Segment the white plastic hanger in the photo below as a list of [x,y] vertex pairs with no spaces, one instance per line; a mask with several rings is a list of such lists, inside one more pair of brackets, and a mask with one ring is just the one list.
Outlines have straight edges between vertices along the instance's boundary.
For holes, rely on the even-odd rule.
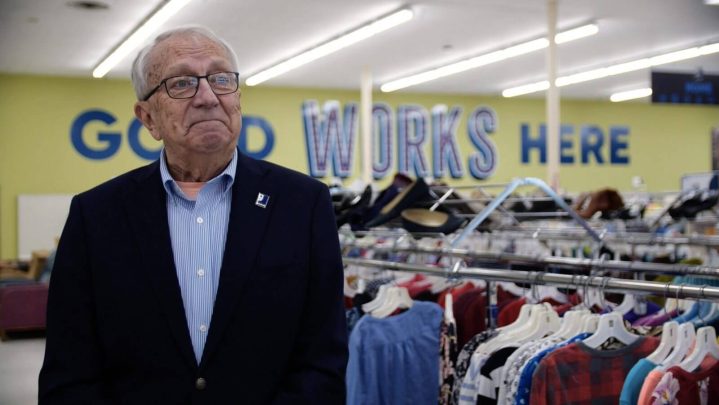
[[708,326],[697,329],[696,343],[694,349],[691,354],[683,361],[678,365],[683,369],[690,372],[697,370],[702,362],[707,356],[711,356],[715,359],[719,360],[719,346],[716,340],[716,333],[713,327]]
[[661,362],[654,370],[665,371],[669,368],[678,365],[684,358],[687,355],[694,344],[696,335],[694,327],[691,322],[681,324],[678,328],[677,341],[671,353],[664,359]]
[[588,346],[595,349],[599,348],[600,346],[610,338],[614,338],[625,345],[629,345],[637,340],[639,336],[629,332],[624,326],[622,314],[618,312],[612,312],[600,316],[599,322],[597,330],[594,334],[583,341]]
[[370,313],[376,309],[383,305],[383,304],[387,298],[387,289],[389,288],[389,284],[382,284],[379,288],[377,294],[373,300],[363,304],[361,309],[366,313]]
[[392,286],[387,289],[387,298],[382,306],[372,311],[371,315],[376,318],[385,318],[389,316],[398,309],[407,308],[411,308],[414,302],[409,295],[408,290],[403,287]]
[[678,341],[679,325],[676,321],[668,321],[663,324],[662,330],[662,334],[659,346],[651,354],[646,357],[646,359],[654,364],[659,364],[664,360],[675,347]]
[[625,294],[623,299],[621,303],[616,307],[612,310],[622,314],[626,314],[633,310],[636,303],[636,300],[633,294]]
[[558,329],[561,322],[559,316],[548,303],[539,304],[533,305],[529,318],[525,324],[509,331],[503,330],[496,338],[489,341],[486,347],[487,351],[492,352],[502,347],[507,344],[521,344],[531,340],[540,338],[552,333]]
[[594,333],[597,331],[600,317],[598,314],[589,313],[583,316],[582,321],[581,333]]
[[520,312],[516,320],[512,323],[503,327],[497,328],[497,330],[503,332],[507,332],[520,327],[526,324],[529,319],[532,309],[534,305],[530,304],[525,304],[520,308]]
[[564,339],[568,339],[582,332],[582,321],[585,314],[590,314],[590,310],[584,309],[575,309],[568,311],[564,314],[560,328],[553,335]]
[[447,323],[455,322],[455,319],[453,313],[453,297],[451,292],[448,292],[445,297],[445,305],[444,318]]
[[498,328],[499,335],[485,343],[480,345],[475,352],[490,353],[505,344],[514,340],[515,333],[519,334],[526,333],[539,318],[541,313],[546,310],[543,304],[524,304],[520,310],[520,314],[515,322],[502,328]]
[[519,335],[517,339],[519,343],[523,343],[545,337],[554,333],[561,327],[561,320],[558,314],[549,304],[545,304],[545,309],[534,323],[529,331],[525,334]]

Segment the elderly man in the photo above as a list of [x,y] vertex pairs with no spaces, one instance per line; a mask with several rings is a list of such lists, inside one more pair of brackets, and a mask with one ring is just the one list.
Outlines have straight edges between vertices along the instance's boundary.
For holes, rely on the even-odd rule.
[[236,57],[226,43],[204,28],[183,28],[164,33],[138,55],[133,66],[133,83],[138,99],[134,112],[153,136],[164,144],[161,160],[118,177],[75,197],[59,245],[50,288],[46,354],[39,382],[39,404],[343,404],[347,341],[342,299],[342,263],[328,188],[314,179],[281,167],[241,155],[236,146],[242,123]]

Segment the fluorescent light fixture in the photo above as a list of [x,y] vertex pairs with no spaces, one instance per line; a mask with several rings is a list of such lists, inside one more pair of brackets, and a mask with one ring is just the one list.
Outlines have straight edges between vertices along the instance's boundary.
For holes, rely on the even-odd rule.
[[275,77],[344,48],[382,32],[406,22],[412,19],[414,15],[413,11],[407,7],[391,14],[369,23],[355,30],[320,45],[251,76],[246,80],[245,84],[249,86],[253,86]]
[[102,61],[97,66],[93,71],[92,75],[96,78],[101,78],[105,75],[133,50],[141,44],[155,31],[171,17],[192,0],[169,0],[164,5],[159,8],[119,46]]
[[707,5],[719,5],[719,0],[704,0],[704,3]]
[[511,89],[505,90],[501,93],[505,97],[512,97],[520,95],[532,93],[549,89],[549,81],[544,81],[516,87]]
[[568,42],[586,37],[597,34],[599,30],[598,26],[595,24],[590,24],[582,26],[562,32],[555,35],[555,43],[560,44]]
[[[494,63],[514,57],[546,48],[549,44],[548,38],[540,38],[495,51],[429,70],[385,83],[379,88],[384,92],[390,92],[465,71]],[[597,24],[589,24],[562,32],[555,35],[555,41],[557,44],[564,43],[596,34],[598,30]]]
[[[719,52],[719,42],[706,45],[658,55],[656,56],[618,64],[566,76],[558,77],[554,83],[559,87],[589,81],[643,69],[711,54]],[[503,91],[502,94],[505,97],[511,97],[528,94],[548,89],[547,81],[543,81],[511,88]]]
[[610,100],[613,102],[619,102],[641,98],[647,97],[652,95],[652,88],[642,88],[638,89],[616,93],[610,96]]

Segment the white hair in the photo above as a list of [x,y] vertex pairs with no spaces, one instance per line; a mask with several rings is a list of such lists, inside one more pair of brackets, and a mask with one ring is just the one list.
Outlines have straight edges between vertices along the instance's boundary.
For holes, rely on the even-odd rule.
[[142,100],[148,91],[148,68],[149,56],[160,42],[175,36],[183,36],[195,38],[203,38],[215,43],[225,49],[228,58],[234,70],[237,71],[238,65],[238,59],[236,54],[232,49],[227,42],[220,38],[210,30],[206,28],[198,26],[190,26],[173,29],[162,33],[157,36],[152,43],[143,48],[136,57],[132,65],[131,78],[135,93],[138,100]]

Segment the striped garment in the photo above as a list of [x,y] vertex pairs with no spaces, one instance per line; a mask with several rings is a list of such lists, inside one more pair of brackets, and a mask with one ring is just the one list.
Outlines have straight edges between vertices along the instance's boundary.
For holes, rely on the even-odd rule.
[[169,228],[176,272],[181,292],[189,332],[196,359],[199,365],[209,330],[219,279],[227,233],[231,203],[232,189],[237,162],[237,151],[224,171],[204,185],[195,200],[188,199],[169,173],[163,149],[160,164],[161,176],[167,195],[167,208]]
[[625,378],[636,362],[650,354],[658,345],[658,339],[651,337],[640,337],[633,343],[620,349],[602,351],[590,348],[582,342],[574,343],[553,352],[543,359],[534,373],[530,401],[531,405],[557,405],[562,404],[585,405],[615,405],[619,403],[619,399]]

